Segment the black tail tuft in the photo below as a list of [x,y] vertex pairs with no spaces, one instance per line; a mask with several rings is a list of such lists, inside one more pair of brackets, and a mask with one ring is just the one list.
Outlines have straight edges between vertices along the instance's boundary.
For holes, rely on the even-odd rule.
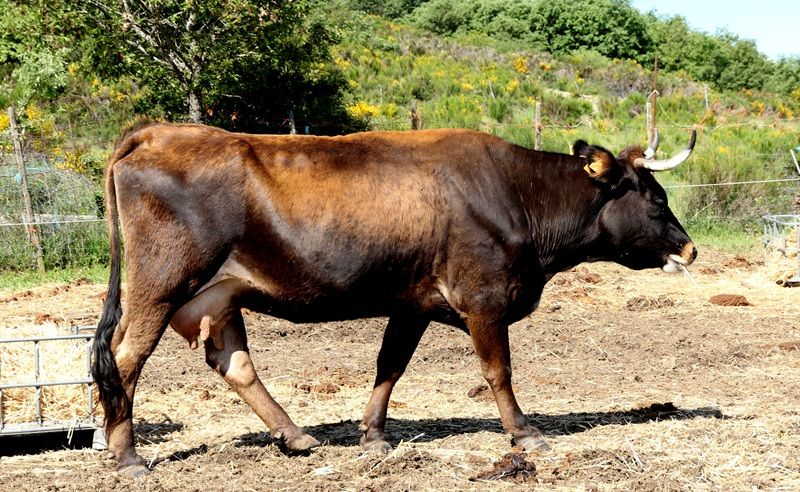
[[102,317],[98,325],[92,349],[93,356],[92,375],[99,391],[99,397],[104,409],[106,422],[118,422],[126,416],[127,400],[114,356],[111,350],[111,341],[122,314],[120,298],[120,286],[119,281],[115,282],[111,279]]
[[117,148],[108,165],[105,185],[107,218],[109,234],[110,258],[110,279],[102,316],[97,328],[92,350],[93,357],[92,368],[92,375],[99,391],[99,396],[105,412],[106,425],[118,423],[128,415],[130,404],[124,389],[111,345],[114,333],[122,317],[121,298],[121,242],[118,224],[119,218],[113,172],[114,163],[135,147],[135,139],[124,137]]

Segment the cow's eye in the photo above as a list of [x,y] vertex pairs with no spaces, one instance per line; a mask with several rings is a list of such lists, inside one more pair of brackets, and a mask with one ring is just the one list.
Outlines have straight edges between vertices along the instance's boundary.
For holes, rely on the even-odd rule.
[[650,218],[656,220],[661,220],[665,219],[667,215],[666,208],[667,207],[660,206],[656,206],[650,215]]

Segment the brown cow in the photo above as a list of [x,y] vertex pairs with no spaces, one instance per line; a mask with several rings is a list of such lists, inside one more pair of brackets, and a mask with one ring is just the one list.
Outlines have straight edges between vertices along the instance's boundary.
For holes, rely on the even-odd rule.
[[[118,144],[107,169],[106,188],[111,250],[111,275],[108,295],[95,340],[93,371],[105,410],[107,441],[121,472],[132,477],[148,472],[133,446],[132,419],[134,392],[141,369],[169,324],[192,344],[204,342],[207,362],[239,393],[289,451],[302,452],[320,444],[292,421],[260,382],[248,352],[241,307],[298,322],[352,319],[371,316],[390,317],[378,358],[375,385],[363,416],[361,444],[367,449],[391,450],[384,428],[389,397],[430,321],[440,321],[460,328],[470,334],[485,377],[492,389],[504,427],[516,443],[529,449],[547,446],[540,431],[528,423],[513,395],[507,327],[534,311],[546,282],[555,274],[585,261],[611,260],[636,269],[662,267],[668,271],[693,262],[697,252],[668,206],[665,193],[648,170],[671,168],[687,158],[695,141],[674,159],[655,161],[639,149],[627,149],[617,158],[603,148],[576,141],[573,156],[525,149],[486,134],[463,130],[364,133],[338,137],[245,135],[203,126],[154,124],[127,133]],[[128,298],[124,316],[120,304],[120,224],[125,237]]]

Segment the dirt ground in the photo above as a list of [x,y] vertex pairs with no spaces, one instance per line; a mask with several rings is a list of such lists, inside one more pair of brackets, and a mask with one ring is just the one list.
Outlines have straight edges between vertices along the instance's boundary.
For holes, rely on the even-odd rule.
[[[365,453],[358,447],[358,423],[371,386],[385,319],[302,325],[253,314],[247,316],[251,350],[259,372],[272,393],[294,419],[324,444],[307,456],[284,456],[257,417],[204,363],[201,350],[193,351],[174,333],[169,330],[143,371],[134,412],[139,452],[152,464],[153,474],[136,482],[115,475],[113,462],[93,450],[61,450],[0,458],[0,488],[7,490],[505,490],[532,487],[542,490],[799,490],[800,481],[800,289],[778,287],[771,278],[776,267],[758,257],[745,259],[703,250],[690,275],[668,275],[658,271],[634,272],[611,264],[591,264],[556,276],[546,289],[539,311],[510,328],[516,396],[531,420],[544,431],[552,450],[507,458],[526,464],[526,472],[500,479],[487,473],[511,450],[509,436],[503,433],[491,394],[485,388],[468,336],[445,326],[431,325],[393,395],[387,427],[396,449],[386,457]],[[0,294],[0,325],[25,325],[47,316],[76,324],[90,324],[96,320],[105,286],[79,283]],[[718,295],[743,296],[749,305],[714,305],[708,300]]]

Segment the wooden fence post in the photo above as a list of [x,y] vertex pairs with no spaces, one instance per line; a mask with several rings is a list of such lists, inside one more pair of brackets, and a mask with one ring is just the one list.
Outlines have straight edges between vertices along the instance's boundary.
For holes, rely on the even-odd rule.
[[654,59],[653,88],[648,98],[646,106],[647,130],[647,137],[648,147],[652,148],[654,143],[655,135],[657,126],[656,115],[657,110],[658,84],[658,54],[656,51]]
[[535,133],[534,150],[540,151],[542,147],[541,145],[542,141],[542,135],[541,112],[541,102],[536,100],[535,105]]
[[8,108],[8,112],[11,135],[13,141],[14,153],[17,163],[19,174],[21,178],[21,190],[23,197],[25,212],[25,220],[30,240],[35,249],[36,260],[39,272],[44,274],[45,270],[43,255],[43,251],[33,211],[28,184],[21,144],[16,124],[15,111],[13,106]]
[[293,112],[292,110],[289,110],[288,114],[288,118],[290,127],[290,134],[295,135],[293,134],[297,134]]
[[411,108],[411,130],[419,130],[420,123],[420,119],[417,110],[417,100],[413,100]]
[[652,147],[656,129],[656,102],[658,94],[658,91],[654,90],[648,97],[646,104],[647,139],[648,143],[648,146]]
[[[795,166],[798,173],[800,176],[800,164],[794,151],[794,149],[790,149],[790,154]],[[796,199],[794,204],[796,213],[800,212],[800,186],[796,193]],[[798,256],[798,274],[800,277],[800,253]],[[800,239],[800,229],[798,229],[798,239]],[[800,248],[800,241],[797,246]]]

